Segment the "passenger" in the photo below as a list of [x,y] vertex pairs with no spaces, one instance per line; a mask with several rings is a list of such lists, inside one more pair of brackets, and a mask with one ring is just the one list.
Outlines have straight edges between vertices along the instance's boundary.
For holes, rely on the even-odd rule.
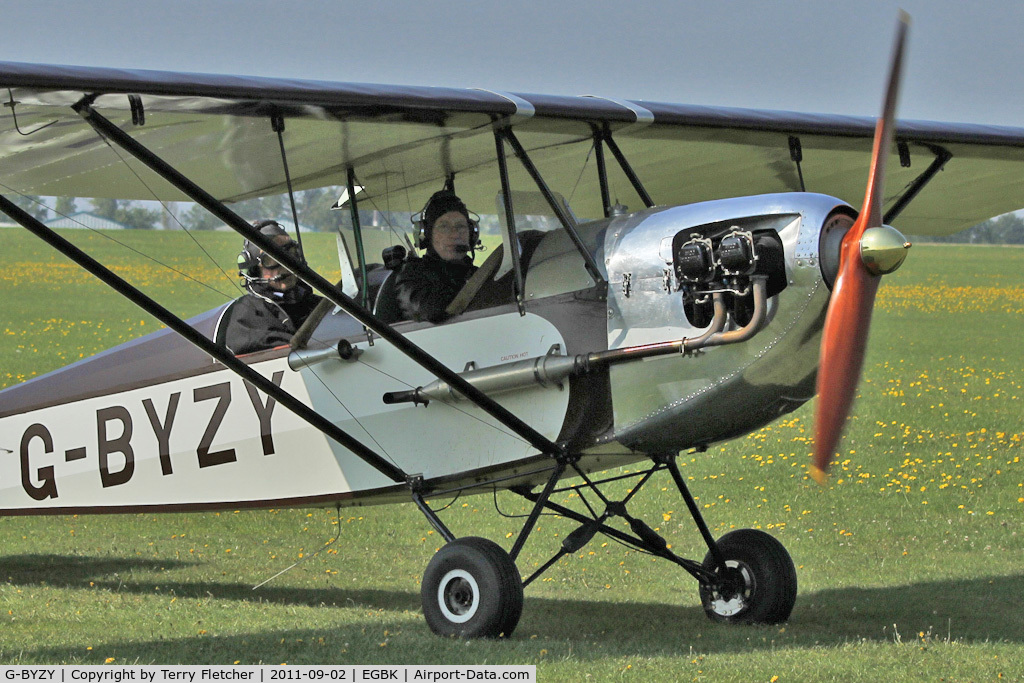
[[424,257],[408,259],[393,276],[395,280],[393,291],[401,315],[398,319],[439,323],[447,318],[446,309],[477,268],[473,264],[473,253],[479,242],[479,229],[471,218],[465,204],[451,190],[443,190],[433,194],[423,211],[418,245],[426,248]]
[[[248,293],[231,303],[218,322],[216,340],[237,355],[244,354],[288,344],[292,337],[320,301],[310,288],[255,244],[246,239],[238,259],[238,269]],[[272,238],[274,244],[292,256],[300,257],[298,246],[278,223],[272,220],[253,221],[253,225],[262,235]]]

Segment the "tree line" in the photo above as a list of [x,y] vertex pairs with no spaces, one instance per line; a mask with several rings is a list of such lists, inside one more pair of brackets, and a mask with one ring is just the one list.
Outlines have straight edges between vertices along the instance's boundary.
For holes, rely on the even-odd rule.
[[[44,222],[61,217],[71,217],[80,212],[87,212],[95,216],[114,221],[132,229],[168,229],[211,230],[223,227],[223,223],[199,205],[189,203],[182,209],[178,203],[169,203],[162,207],[155,203],[109,198],[42,197],[27,195],[12,195],[12,201],[36,219]],[[340,187],[325,187],[295,193],[296,212],[302,228],[317,231],[334,231],[341,227],[351,225],[351,211],[330,209],[342,192]],[[291,222],[292,212],[288,194],[283,194],[245,200],[229,205],[232,210],[248,220],[268,218]],[[409,230],[409,213],[382,212],[364,207],[360,208],[360,222],[368,226],[400,220],[404,221],[397,227]]]
[[1024,219],[1017,213],[1008,213],[986,221],[954,234],[946,236],[926,236],[914,237],[913,241],[933,243],[986,244],[1007,244],[1020,245],[1024,244]]
[[[167,229],[214,230],[223,224],[199,205],[191,205],[183,211],[170,211],[164,208],[151,208],[152,202],[144,203],[136,201],[104,198],[82,199],[67,197],[52,197],[44,198],[27,195],[13,195],[13,201],[38,220],[45,221],[62,216],[70,216],[80,211],[87,211],[96,216],[112,220],[134,229]],[[1001,215],[949,236],[910,236],[914,242],[928,243],[1003,244],[1024,245],[1024,219],[1017,212]],[[342,187],[325,187],[295,193],[296,210],[302,229],[329,232],[351,225],[350,211],[330,209],[342,191]],[[245,200],[230,205],[233,211],[250,220],[269,218],[291,222],[291,208],[287,193]],[[410,231],[409,212],[394,212],[369,209],[364,204],[360,211],[360,223],[366,227],[391,225],[402,231]],[[487,228],[495,228],[487,220]]]

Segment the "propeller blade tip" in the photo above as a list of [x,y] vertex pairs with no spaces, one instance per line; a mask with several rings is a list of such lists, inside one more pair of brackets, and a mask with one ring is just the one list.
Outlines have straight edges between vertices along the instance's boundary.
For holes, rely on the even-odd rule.
[[809,468],[809,473],[812,479],[818,484],[823,486],[827,483],[828,477],[828,473],[814,464]]

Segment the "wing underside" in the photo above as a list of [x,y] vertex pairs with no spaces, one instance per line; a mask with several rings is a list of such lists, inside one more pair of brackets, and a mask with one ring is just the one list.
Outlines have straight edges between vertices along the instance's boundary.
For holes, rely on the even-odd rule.
[[[836,196],[858,207],[862,199],[874,128],[873,119],[604,100],[600,98],[500,94],[477,90],[365,85],[0,63],[0,182],[4,191],[33,195],[185,200],[182,194],[108,144],[71,107],[85,97],[95,97],[92,106],[215,197],[228,202],[286,191],[280,143],[271,120],[282,118],[287,161],[295,190],[344,184],[351,167],[374,207],[412,212],[453,173],[467,204],[489,210],[499,189],[494,126],[510,126],[550,187],[567,198],[576,216],[593,219],[604,214],[598,179],[595,131],[607,129],[656,205],[674,205],[727,197],[804,189]],[[892,223],[907,234],[948,234],[1024,205],[1024,129],[904,121],[898,126],[890,181],[886,207],[894,205],[939,158],[950,157]],[[636,209],[643,207],[626,174],[608,157],[610,199]]]

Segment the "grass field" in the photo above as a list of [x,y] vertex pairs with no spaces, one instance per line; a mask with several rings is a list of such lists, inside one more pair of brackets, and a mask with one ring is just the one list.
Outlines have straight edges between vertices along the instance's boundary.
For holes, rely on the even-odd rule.
[[[700,608],[696,582],[675,567],[599,538],[528,587],[523,618],[511,640],[463,642],[432,637],[420,615],[419,579],[439,540],[412,505],[334,510],[0,519],[0,663],[438,663],[537,664],[539,681],[613,680],[788,681],[965,681],[1024,680],[1024,463],[1024,372],[1021,368],[1024,303],[1021,248],[915,247],[907,264],[880,289],[860,397],[841,448],[844,455],[827,488],[815,485],[806,477],[813,404],[748,437],[680,459],[716,536],[738,527],[764,528],[785,543],[797,564],[801,590],[790,622],[776,627],[728,627],[708,622]],[[154,323],[19,230],[0,231],[9,265],[2,272],[0,386],[16,383],[154,328]],[[237,295],[230,277],[222,274],[182,233],[129,233],[113,235],[221,290],[189,283],[99,235],[74,230],[73,238],[185,317]],[[679,553],[700,559],[705,551],[668,479],[645,488],[634,511],[660,528]],[[497,514],[490,496],[460,499],[441,515],[457,535],[481,535],[503,542],[518,526]],[[548,558],[568,528],[556,517],[543,517],[519,562],[524,573]],[[200,236],[216,263],[233,265],[237,237],[213,233]],[[330,270],[334,242],[312,235],[314,262]],[[499,495],[502,512],[522,512],[523,504]],[[254,592],[252,587],[301,559],[302,563]]]

